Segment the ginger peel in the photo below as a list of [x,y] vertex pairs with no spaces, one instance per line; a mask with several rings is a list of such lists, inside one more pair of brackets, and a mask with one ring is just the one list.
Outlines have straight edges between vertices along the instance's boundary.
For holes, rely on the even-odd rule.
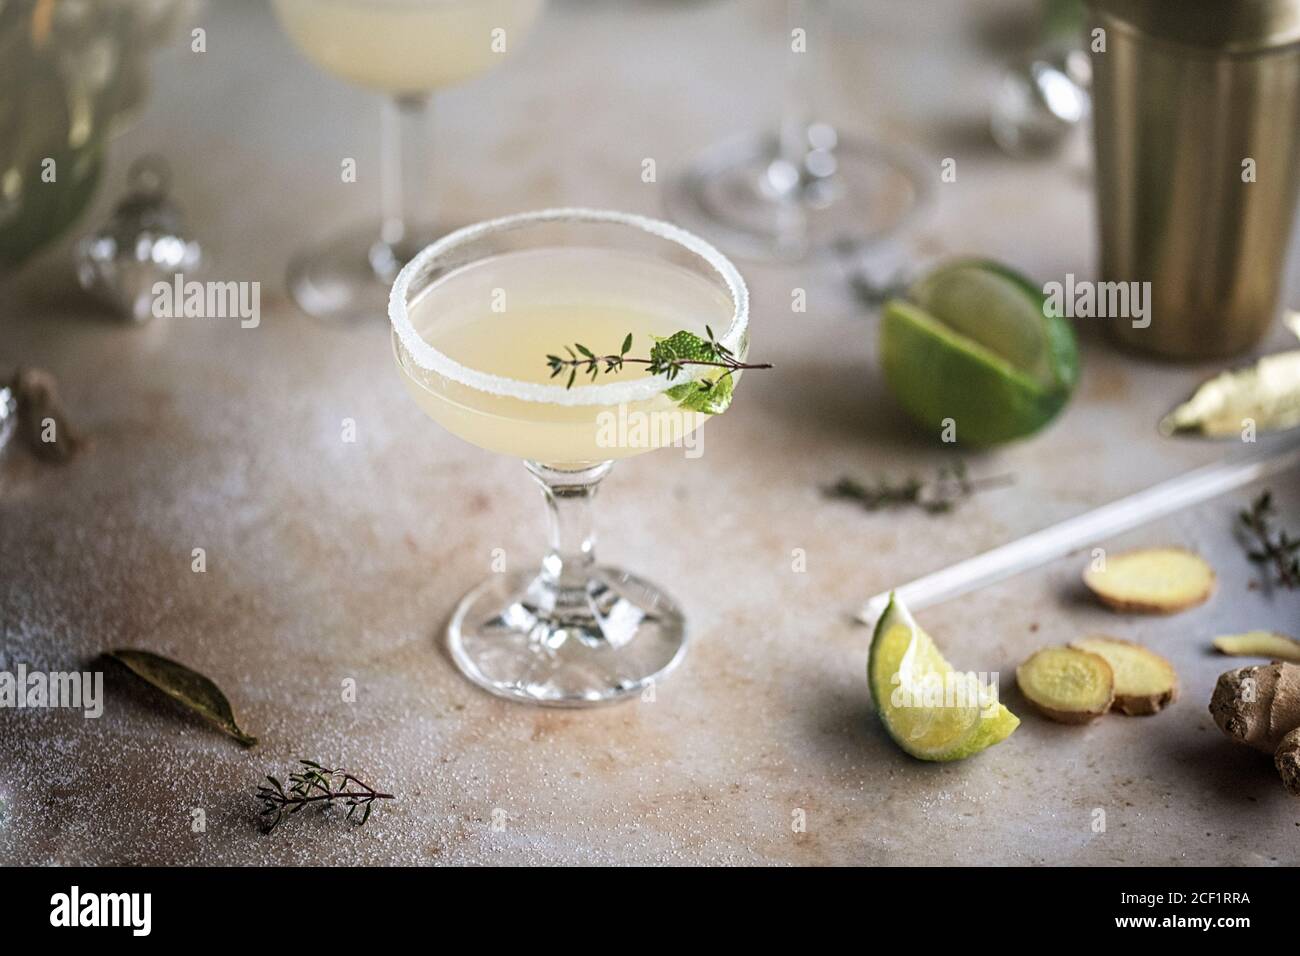
[[1273,755],[1275,764],[1288,791],[1300,797],[1300,665],[1283,662],[1241,668],[1222,674],[1217,682],[1209,708],[1214,721],[1227,736],[1250,747]]

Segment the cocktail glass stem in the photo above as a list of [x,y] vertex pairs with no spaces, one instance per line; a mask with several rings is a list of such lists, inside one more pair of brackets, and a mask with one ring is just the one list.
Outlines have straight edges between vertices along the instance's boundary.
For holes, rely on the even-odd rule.
[[598,485],[613,465],[608,461],[576,469],[562,469],[527,460],[526,467],[542,489],[548,516],[548,548],[539,570],[527,567],[490,578],[463,598],[449,624],[449,645],[454,661],[471,680],[501,696],[552,705],[585,706],[638,694],[676,665],[686,645],[683,617],[675,602],[654,585],[624,571],[596,564],[592,501]]
[[546,585],[559,591],[573,590],[585,593],[595,562],[595,537],[592,502],[599,484],[612,467],[609,461],[578,470],[561,470],[535,462],[526,462],[526,466],[542,489],[548,516],[548,552],[543,560],[540,578]]
[[795,28],[803,29],[808,46],[800,54],[791,50],[786,59],[782,114],[779,131],[779,154],[768,171],[769,186],[778,194],[794,198],[808,169],[807,159],[814,148],[818,130],[831,131],[827,124],[820,122],[814,130],[817,106],[815,100],[819,83],[827,79],[825,42],[829,35],[826,13],[821,0],[788,0],[787,17],[791,38]]
[[783,214],[787,230],[802,232],[807,228],[806,217],[810,210],[826,207],[839,196],[837,151],[839,139],[836,129],[819,114],[819,94],[830,86],[831,78],[829,42],[831,34],[830,21],[825,0],[789,0],[788,15],[792,32],[796,27],[805,30],[807,46],[802,54],[791,51],[787,58],[784,101],[777,155],[767,169],[765,186],[777,199],[790,203],[792,207]]
[[381,150],[381,189],[382,213],[381,234],[371,253],[371,261],[378,275],[390,280],[399,268],[415,254],[428,238],[420,233],[434,221],[436,206],[432,157],[432,97],[426,93],[409,93],[386,99],[382,119]]

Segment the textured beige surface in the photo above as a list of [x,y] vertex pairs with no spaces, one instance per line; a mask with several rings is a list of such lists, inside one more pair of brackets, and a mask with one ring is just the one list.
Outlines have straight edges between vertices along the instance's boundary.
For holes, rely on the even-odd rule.
[[[780,368],[746,377],[733,410],[709,426],[700,460],[667,451],[619,465],[600,494],[603,555],[663,583],[687,608],[694,647],[654,701],[579,713],[528,709],[480,694],[453,671],[438,636],[457,597],[488,572],[493,548],[522,564],[540,552],[541,504],[519,464],[463,445],[420,416],[392,370],[385,326],[325,330],[295,313],[280,282],[289,251],[375,206],[376,104],[295,58],[260,4],[210,4],[208,54],[164,53],[149,110],[115,148],[100,216],[132,155],[162,148],[219,278],[263,281],[263,324],[247,331],[228,320],[172,320],[133,330],[106,320],[73,293],[64,252],[54,250],[0,290],[0,361],[48,366],[96,446],[69,468],[41,469],[17,453],[0,462],[0,667],[73,668],[109,646],[144,646],[190,661],[224,686],[262,745],[246,753],[110,672],[106,713],[94,722],[68,712],[0,710],[0,862],[253,863],[257,862],[1300,863],[1300,802],[1286,796],[1267,759],[1222,738],[1205,710],[1217,673],[1238,663],[1211,654],[1214,634],[1300,627],[1300,595],[1260,593],[1230,527],[1243,492],[1104,545],[1186,545],[1210,557],[1220,580],[1209,604],[1168,619],[1115,616],[1086,597],[1079,555],[920,616],[955,666],[1001,672],[1005,700],[1024,720],[1011,740],[960,765],[924,766],[898,752],[874,718],[864,676],[868,636],[849,614],[875,592],[1225,454],[1226,446],[1160,442],[1153,422],[1207,372],[1121,358],[1086,329],[1084,382],[1061,420],[1038,440],[970,460],[975,474],[1015,473],[1015,486],[982,494],[948,517],[863,512],[819,497],[818,486],[839,476],[931,470],[950,457],[917,437],[891,404],[874,369],[873,323],[849,299],[834,266],[743,267],[754,294],[753,353]],[[529,207],[575,202],[659,213],[662,185],[641,182],[641,159],[655,157],[662,178],[715,138],[768,121],[777,101],[774,43],[782,22],[749,3],[556,3],[525,51],[498,73],[447,95],[438,107],[446,215],[454,223]],[[992,15],[963,5],[890,1],[845,19],[837,113],[958,160],[958,182],[941,186],[916,248],[996,255],[1043,279],[1090,272],[1092,220],[1086,177],[1065,165],[1005,161],[978,134],[997,58],[977,42]],[[1014,666],[1035,648],[1098,631],[1147,643],[1178,666],[1184,694],[1162,715],[1063,728],[1033,714],[1012,687]],[[296,754],[345,765],[401,796],[360,829],[307,813],[268,838],[255,831],[251,790],[264,772],[283,774]],[[1291,527],[1300,523],[1300,485],[1294,473],[1272,482]],[[341,156],[359,159],[361,182],[338,183]],[[807,289],[809,313],[790,313],[791,288]],[[208,573],[190,572],[191,548],[206,548]],[[356,443],[340,441],[342,419],[357,422]],[[341,701],[345,679],[356,679],[357,702]],[[194,809],[206,811],[206,832],[191,831]]]

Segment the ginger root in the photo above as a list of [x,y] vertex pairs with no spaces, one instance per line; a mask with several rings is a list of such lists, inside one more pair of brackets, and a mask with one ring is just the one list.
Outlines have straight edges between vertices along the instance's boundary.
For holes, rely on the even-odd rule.
[[1213,639],[1213,646],[1221,653],[1232,656],[1251,656],[1300,663],[1300,641],[1279,633],[1264,631],[1252,631],[1241,634],[1220,636]]
[[1105,658],[1092,652],[1071,647],[1049,647],[1038,651],[1018,667],[1016,673],[1018,686],[1028,701],[1046,716],[1059,722],[1073,724],[1085,723],[1105,714],[1114,701],[1115,680],[1113,670]]
[[1300,726],[1285,735],[1274,755],[1275,765],[1281,776],[1284,785],[1289,792],[1296,795],[1300,795]]
[[1136,643],[1105,636],[1095,636],[1071,643],[1073,647],[1100,655],[1109,663],[1114,674],[1114,701],[1111,708],[1129,716],[1156,714],[1178,697],[1178,678],[1173,666],[1167,659]]
[[1209,708],[1214,721],[1226,735],[1239,742],[1274,756],[1274,762],[1288,791],[1300,797],[1300,665],[1283,662],[1274,662],[1269,664],[1245,667],[1222,674],[1217,682]]
[[1105,604],[1117,611],[1162,614],[1172,614],[1203,603],[1210,597],[1215,585],[1215,573],[1204,559],[1189,550],[1177,548],[1160,548],[1131,551],[1109,557],[1102,567],[1089,567],[1084,575],[1084,584]]

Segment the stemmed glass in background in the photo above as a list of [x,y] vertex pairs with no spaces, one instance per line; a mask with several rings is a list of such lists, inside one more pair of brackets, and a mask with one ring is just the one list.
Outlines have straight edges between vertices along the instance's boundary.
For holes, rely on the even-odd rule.
[[1018,158],[1049,156],[1067,146],[1077,164],[1091,171],[1088,137],[1083,134],[1091,114],[1091,65],[1087,51],[1081,46],[1086,14],[1082,0],[1041,0],[1040,38],[1033,50],[1009,63],[993,97],[990,113],[990,132],[995,142],[1006,154]]
[[381,315],[389,286],[398,269],[432,237],[435,189],[432,176],[430,103],[433,92],[485,72],[518,47],[540,13],[545,0],[274,0],[274,7],[284,29],[301,51],[318,66],[351,82],[387,94],[382,129],[382,217],[379,225],[348,234],[298,254],[289,266],[288,287],[297,304],[310,315],[326,319],[347,319]]
[[[747,134],[711,148],[674,182],[667,201],[675,220],[710,237],[730,252],[751,258],[792,260],[831,249],[850,251],[886,236],[903,223],[922,196],[923,184],[910,157],[902,149],[872,140],[847,137],[819,116],[815,100],[829,88],[831,30],[825,0],[788,0],[787,75],[782,118],[778,130]],[[806,50],[795,52],[792,38],[795,28],[805,31]]]

